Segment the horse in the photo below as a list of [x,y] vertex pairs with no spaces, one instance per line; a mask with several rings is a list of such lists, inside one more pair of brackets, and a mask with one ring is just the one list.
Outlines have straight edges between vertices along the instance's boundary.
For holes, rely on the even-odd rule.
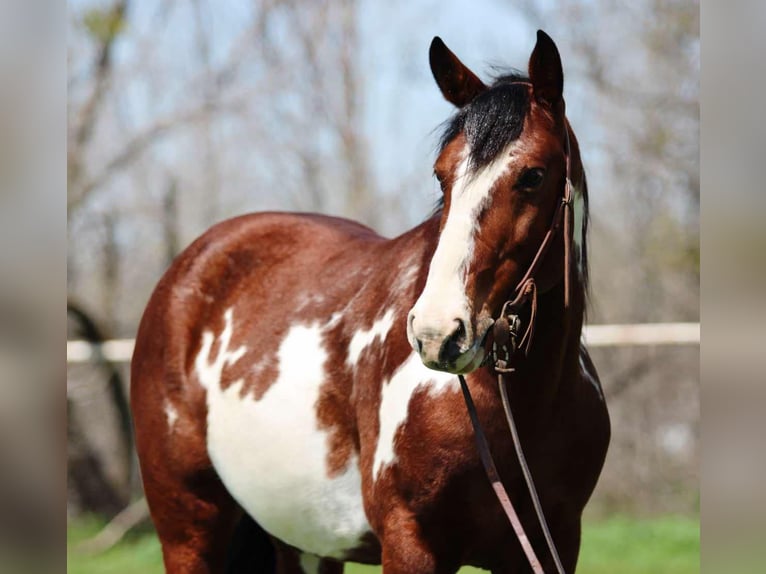
[[[564,569],[574,572],[580,547],[581,515],[600,474],[609,441],[609,419],[599,378],[580,336],[587,302],[587,187],[577,140],[565,114],[562,61],[554,41],[540,30],[525,73],[502,74],[486,85],[436,37],[429,48],[430,69],[443,96],[458,109],[446,124],[433,170],[443,192],[439,207],[419,225],[390,240],[358,222],[324,215],[268,212],[239,216],[214,225],[175,259],[150,297],[138,330],[132,364],[131,408],[145,493],[169,574],[220,572],[247,564],[251,571],[305,574],[339,574],[347,561],[382,565],[384,574],[447,573],[469,564],[499,574],[529,572],[529,566],[483,471],[458,378],[464,377],[499,473],[546,571],[554,570],[508,434],[495,382],[496,368],[488,360],[495,335],[491,327],[527,270],[534,267],[535,303],[521,305],[517,319],[534,327],[534,343],[512,351],[513,372],[506,374],[518,432]],[[566,188],[571,182],[571,222],[566,233],[551,233]]]

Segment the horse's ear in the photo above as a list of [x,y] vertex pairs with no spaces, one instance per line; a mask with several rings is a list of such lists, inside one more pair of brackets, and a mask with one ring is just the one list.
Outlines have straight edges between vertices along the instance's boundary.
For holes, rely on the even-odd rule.
[[557,104],[561,100],[563,93],[563,70],[560,55],[554,41],[543,31],[538,29],[536,44],[529,61],[529,75],[535,97],[539,102],[551,105]]
[[437,35],[432,41],[429,52],[430,67],[435,80],[446,100],[458,107],[462,107],[470,102],[478,95],[488,89],[481,80],[455,56]]

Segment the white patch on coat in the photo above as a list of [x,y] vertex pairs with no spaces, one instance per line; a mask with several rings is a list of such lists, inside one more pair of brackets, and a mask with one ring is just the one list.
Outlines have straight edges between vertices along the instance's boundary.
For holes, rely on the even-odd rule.
[[381,392],[381,403],[379,409],[379,431],[373,463],[373,477],[375,481],[384,467],[394,463],[396,459],[395,444],[395,438],[397,430],[406,423],[410,400],[419,389],[428,386],[430,394],[437,395],[448,390],[459,390],[459,383],[457,377],[453,374],[431,370],[425,367],[417,354],[411,353],[403,364],[399,366],[388,381],[384,381]]
[[328,355],[322,340],[323,324],[293,325],[282,340],[277,354],[278,377],[257,402],[251,395],[240,397],[244,380],[233,381],[226,389],[221,389],[221,365],[231,364],[243,354],[239,351],[229,352],[231,336],[231,314],[227,311],[227,325],[220,337],[220,351],[211,364],[209,354],[214,335],[205,332],[205,343],[196,361],[198,375],[207,389],[207,441],[209,455],[217,472],[227,489],[242,507],[270,534],[307,553],[338,558],[357,545],[361,537],[370,530],[363,508],[361,481],[357,457],[352,457],[343,473],[328,477],[328,437],[326,431],[319,430],[316,411],[320,388],[325,379],[325,364]]
[[465,293],[465,278],[468,267],[473,257],[474,239],[479,215],[489,201],[492,189],[512,163],[515,150],[520,144],[514,141],[497,159],[476,173],[470,173],[468,147],[463,151],[463,158],[457,168],[455,180],[451,193],[450,209],[435,252],[432,259],[424,289],[411,311],[412,321],[408,321],[408,337],[412,346],[416,348],[415,339],[444,338],[454,331],[457,317],[470,326],[470,306]]
[[410,297],[413,293],[414,284],[419,275],[422,266],[420,258],[422,254],[419,250],[412,253],[399,262],[397,266],[397,275],[391,283],[391,285],[384,306],[392,306],[396,307],[405,313],[407,313],[411,304]]
[[325,298],[321,293],[312,293],[302,298],[302,299],[297,302],[296,308],[296,312],[300,312],[309,308],[317,306],[323,303]]
[[343,312],[334,312],[331,316],[329,320],[324,326],[324,330],[328,330],[333,328],[337,326],[340,321],[343,317]]
[[166,415],[168,427],[171,432],[173,431],[175,424],[178,418],[178,413],[174,406],[168,401],[166,401],[164,410]]
[[409,288],[416,278],[421,266],[419,260],[420,252],[414,252],[399,263],[399,273],[392,290],[395,294],[399,294]]
[[224,315],[225,325],[220,337],[220,345],[217,356],[211,363],[209,360],[211,351],[215,338],[212,332],[208,331],[204,332],[201,348],[195,360],[195,367],[199,380],[203,387],[209,390],[213,386],[220,386],[223,368],[234,364],[246,353],[246,346],[241,346],[233,352],[229,350],[233,329],[233,309],[229,308]]
[[420,270],[420,265],[416,264],[413,264],[403,269],[401,274],[398,278],[393,290],[393,295],[399,295],[406,292],[410,288],[417,277],[418,273]]
[[269,365],[268,358],[262,358],[262,359],[252,364],[250,368],[250,376],[254,378],[258,378],[262,376],[266,370]]
[[580,368],[582,375],[596,390],[600,399],[603,403],[604,399],[605,401],[602,388],[597,378],[589,370],[584,360],[584,353],[586,352],[582,347],[579,356],[579,362]]
[[352,367],[356,365],[362,353],[366,347],[372,344],[377,340],[382,343],[384,342],[394,322],[394,309],[388,309],[382,317],[374,322],[370,329],[359,329],[353,336],[349,344],[347,361],[348,365]]
[[301,569],[304,574],[319,574],[320,562],[321,559],[316,555],[308,553],[301,553],[299,559]]

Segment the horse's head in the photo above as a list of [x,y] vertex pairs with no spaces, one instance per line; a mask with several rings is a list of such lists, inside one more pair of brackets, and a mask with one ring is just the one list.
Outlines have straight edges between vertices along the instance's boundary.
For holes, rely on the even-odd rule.
[[[432,73],[444,97],[460,109],[448,124],[434,170],[444,192],[439,241],[433,256],[424,290],[409,314],[407,330],[410,343],[429,368],[464,374],[478,367],[485,357],[484,343],[493,319],[511,296],[536,255],[561,202],[566,176],[567,125],[563,96],[563,74],[559,52],[550,37],[540,30],[529,63],[529,79],[514,75],[500,77],[488,87],[436,37],[429,48]],[[542,291],[563,280],[563,242],[555,241],[535,276]],[[578,157],[577,172],[582,179]]]

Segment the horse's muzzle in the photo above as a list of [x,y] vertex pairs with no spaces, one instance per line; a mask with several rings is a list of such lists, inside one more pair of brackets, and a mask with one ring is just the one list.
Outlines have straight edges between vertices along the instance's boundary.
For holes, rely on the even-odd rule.
[[408,323],[408,337],[413,348],[417,352],[425,366],[432,369],[459,374],[465,374],[477,368],[483,361],[485,355],[483,345],[489,326],[483,326],[478,339],[474,337],[473,332],[462,320],[456,319],[453,324],[451,332],[445,336],[440,332],[426,329],[416,330],[414,316],[410,315]]

